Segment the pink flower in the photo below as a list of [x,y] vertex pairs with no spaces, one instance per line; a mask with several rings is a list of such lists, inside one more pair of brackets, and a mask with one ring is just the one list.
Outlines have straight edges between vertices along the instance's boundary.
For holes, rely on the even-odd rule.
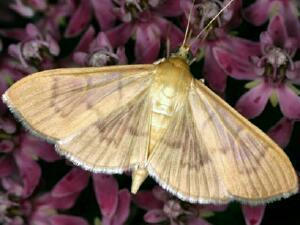
[[[103,225],[123,225],[127,219],[129,215],[129,213],[131,198],[130,194],[127,189],[119,190],[117,182],[113,176],[101,174],[92,174],[94,189],[96,197],[100,210],[102,214],[102,221]],[[78,196],[82,190],[86,187],[88,183],[89,173],[85,171],[78,168],[74,168],[65,176],[58,182],[51,193],[52,197],[55,199],[54,204],[59,208],[67,208],[72,207]],[[67,199],[66,203],[61,199]]]
[[298,17],[297,5],[299,8],[299,2],[296,0],[255,0],[257,1],[245,9],[244,13],[245,19],[257,26],[264,24],[267,20],[273,16],[280,15],[284,18],[284,22],[289,36],[292,37],[298,38],[300,43],[300,23]]
[[117,182],[112,176],[100,174],[94,174],[93,176],[94,188],[96,196],[97,201],[103,216],[102,221],[103,225],[123,225],[127,219],[129,215],[131,198],[129,191],[127,189],[123,189],[119,190]]
[[249,118],[253,118],[261,114],[265,107],[269,99],[274,107],[279,103],[280,108],[284,116],[290,119],[300,119],[300,97],[298,97],[296,88],[293,84],[300,84],[300,61],[293,62],[292,60],[297,49],[297,43],[295,39],[288,36],[282,16],[275,16],[271,21],[266,32],[262,33],[260,39],[260,44],[261,50],[258,54],[254,54],[250,57],[244,57],[238,56],[228,50],[218,48],[214,50],[214,54],[217,59],[219,65],[231,76],[237,79],[255,80],[247,85],[251,90],[242,96],[236,104],[236,108],[245,116]]
[[[4,93],[9,86],[10,85],[15,81],[20,79],[21,78],[26,74],[30,73],[31,71],[26,69],[23,67],[15,60],[11,57],[7,55],[3,55],[3,56],[0,60],[0,97]],[[5,114],[3,113],[7,111],[7,106],[1,101],[0,102],[0,115],[4,115]]]
[[245,220],[246,221],[246,225],[260,225],[263,218],[265,209],[265,205],[254,206],[242,205],[242,209]]
[[73,58],[75,62],[82,66],[103,66],[107,65],[126,64],[127,60],[125,53],[125,47],[118,47],[115,53],[106,35],[102,32],[98,34],[96,38],[94,38],[95,34],[94,30],[91,26],[83,36],[80,42],[75,51]]
[[61,38],[62,35],[60,30],[62,21],[63,21],[67,18],[65,17],[72,15],[74,10],[74,4],[73,6],[74,1],[68,0],[69,1],[62,0],[64,1],[58,1],[58,3],[54,4],[49,4],[47,8],[47,13],[36,22],[36,26],[37,26],[41,33],[51,35],[53,39],[54,39],[58,42]]
[[[85,1],[81,1],[77,7],[69,23],[65,33],[65,37],[72,37],[76,36],[88,27],[92,14],[94,13],[98,22],[103,30],[107,31],[107,35],[112,47],[116,48],[125,44],[132,35],[134,35],[136,40],[135,49],[135,54],[138,63],[147,63],[152,62],[157,59],[161,45],[161,40],[166,41],[164,42],[170,41],[171,48],[177,47],[181,42],[183,34],[175,25],[162,17],[163,16],[176,16],[182,13],[180,6],[180,0],[154,1],[148,1],[146,2],[138,0],[131,1],[125,0],[112,1],[108,0],[102,1],[89,0]],[[113,26],[118,20],[122,22],[122,24],[116,27]]]
[[107,31],[106,33],[113,48],[114,47],[122,46],[128,41],[131,36],[135,36],[135,40],[134,55],[135,53],[137,63],[152,63],[158,57],[161,46],[161,41],[165,42],[169,41],[171,49],[177,47],[181,44],[183,36],[183,32],[172,23],[162,17],[165,16],[172,16],[179,15],[183,12],[180,8],[180,0],[154,1],[148,1],[146,4],[142,1],[137,0],[133,1],[121,0],[117,2],[117,7],[113,7],[111,10],[117,11],[117,18],[124,22],[116,27]]
[[33,224],[38,225],[89,225],[86,221],[80,217],[61,214],[58,214],[57,208],[52,204],[53,200],[50,194],[48,193],[43,194],[36,197],[23,197],[17,196],[11,193],[0,193],[0,223],[7,225],[29,225]]
[[144,216],[144,220],[148,223],[154,223],[156,224],[165,221],[170,221],[170,225],[179,225],[183,224],[188,225],[209,225],[208,222],[201,218],[201,216],[208,211],[222,211],[226,209],[227,205],[198,205],[184,204],[184,208],[179,200],[174,198],[169,194],[159,187],[155,187],[152,191],[141,191],[134,197],[134,201],[137,205],[143,209],[148,210]]
[[21,29],[15,29],[11,31],[4,31],[3,33],[10,37],[14,38],[20,41],[19,43],[10,45],[9,48],[9,54],[19,60],[24,67],[34,66],[38,68],[42,68],[44,69],[52,67],[51,62],[51,57],[58,55],[60,50],[58,45],[55,39],[48,33],[41,33],[37,27],[32,24],[28,24],[25,30]]
[[0,130],[1,134],[0,147],[1,145],[0,151],[2,154],[0,157],[0,175],[2,186],[7,188],[7,190],[24,197],[30,196],[38,184],[41,176],[41,170],[36,160],[40,158],[46,161],[51,162],[58,159],[58,155],[53,150],[52,146],[29,135],[24,133],[16,134],[16,124],[7,118],[2,118],[0,121]]
[[277,144],[283,148],[284,148],[288,145],[291,138],[292,132],[293,132],[294,124],[295,121],[284,117],[276,123],[268,132],[268,134]]
[[65,175],[53,188],[51,192],[51,195],[53,199],[53,204],[57,207],[55,208],[66,209],[71,208],[75,203],[75,202],[79,195],[86,187],[88,183],[89,177],[89,173],[79,168],[73,168],[70,172]]
[[25,17],[33,17],[36,11],[42,11],[46,10],[47,6],[47,4],[46,0],[27,0],[25,1],[21,0],[13,0],[11,4],[10,3],[10,8],[12,9],[21,15]]
[[[73,8],[72,16],[66,29],[64,36],[68,38],[76,36],[82,32],[83,30],[87,28],[90,21],[92,17],[92,9],[91,0],[80,0],[79,4],[77,5],[74,4],[72,8]],[[75,3],[75,0],[70,2]]]

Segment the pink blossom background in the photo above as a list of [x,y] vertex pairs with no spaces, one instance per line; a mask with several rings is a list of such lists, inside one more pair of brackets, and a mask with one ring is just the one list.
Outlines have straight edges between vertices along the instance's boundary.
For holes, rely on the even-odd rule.
[[[60,67],[101,66],[118,64],[151,63],[171,52],[176,51],[182,42],[189,13],[192,10],[191,19],[192,36],[190,42],[195,63],[190,67],[196,78],[204,78],[207,85],[241,113],[273,138],[287,153],[296,169],[300,170],[300,27],[300,2],[296,0],[235,0],[213,24],[212,28],[205,38],[193,39],[228,1],[216,0],[196,0],[193,9],[191,0],[13,0],[0,2],[0,95],[16,81],[33,72]],[[192,205],[177,199],[163,190],[149,178],[136,196],[129,193],[130,175],[114,176],[99,174],[92,174],[74,166],[56,154],[52,146],[30,134],[17,122],[4,104],[0,104],[0,224],[9,225],[118,225],[127,224],[220,225],[224,224],[239,225],[296,224],[300,222],[299,216],[293,209],[298,209],[300,202],[299,195],[274,203],[252,207],[237,203],[226,205]]]

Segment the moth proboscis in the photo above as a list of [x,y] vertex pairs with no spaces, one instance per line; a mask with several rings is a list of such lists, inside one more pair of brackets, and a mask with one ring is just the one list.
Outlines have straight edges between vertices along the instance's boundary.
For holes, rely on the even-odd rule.
[[200,81],[193,78],[190,72],[187,57],[189,49],[185,40],[178,53],[155,64],[112,66],[96,68],[71,68],[48,70],[30,75],[13,84],[2,97],[4,101],[15,115],[33,132],[55,144],[56,150],[77,165],[94,172],[119,173],[131,170],[133,179],[131,192],[135,193],[149,174],[164,188],[183,200],[195,203],[226,203],[232,200],[238,200],[251,204],[265,203],[298,192],[298,180],[292,165],[285,153],[265,134],[237,112],[222,99],[215,94]]

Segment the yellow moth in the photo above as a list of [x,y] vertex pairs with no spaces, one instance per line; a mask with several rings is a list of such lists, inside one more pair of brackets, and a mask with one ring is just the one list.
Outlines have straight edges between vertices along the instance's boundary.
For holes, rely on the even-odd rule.
[[113,66],[97,68],[72,68],[48,70],[30,75],[12,85],[3,96],[4,101],[15,115],[34,133],[54,143],[57,151],[77,165],[94,172],[119,173],[132,170],[132,192],[135,193],[148,175],[154,178],[161,186],[181,199],[194,203],[224,203],[234,200],[238,200],[251,204],[268,202],[282,197],[286,197],[298,191],[297,177],[292,165],[285,153],[265,134],[237,112],[222,99],[215,94],[200,81],[193,78],[190,72],[187,57],[189,47],[184,43],[178,52],[169,58],[161,60],[154,64]]

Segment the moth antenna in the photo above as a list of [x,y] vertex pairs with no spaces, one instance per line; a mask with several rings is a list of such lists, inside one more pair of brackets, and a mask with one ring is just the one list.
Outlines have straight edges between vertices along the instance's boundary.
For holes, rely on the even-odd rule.
[[216,14],[210,21],[199,33],[189,47],[198,39],[201,37],[201,36],[211,25],[220,15],[223,11],[227,9],[235,0],[231,0]]
[[189,36],[190,36],[190,22],[192,13],[194,8],[195,0],[193,0],[192,5],[192,7],[189,13],[187,28],[186,29],[184,39],[181,47],[187,47],[186,44],[187,41]]
[[166,54],[168,59],[170,56],[170,48],[171,50],[170,43],[170,39],[168,38],[166,42]]

